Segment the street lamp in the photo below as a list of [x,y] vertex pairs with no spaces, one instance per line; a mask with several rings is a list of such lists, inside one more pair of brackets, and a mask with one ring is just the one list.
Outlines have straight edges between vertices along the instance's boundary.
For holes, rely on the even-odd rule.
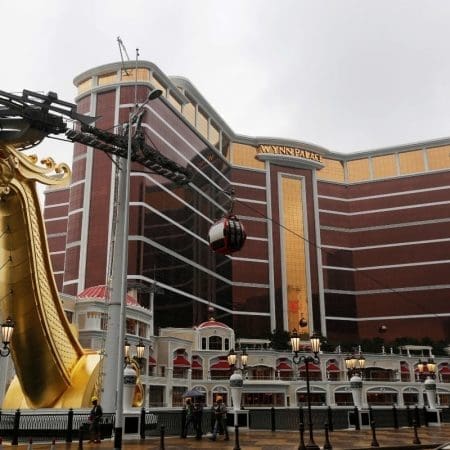
[[8,317],[5,322],[1,325],[1,331],[3,347],[1,348],[0,349],[0,356],[3,357],[7,357],[10,353],[10,349],[9,345],[11,340],[12,334],[14,330],[15,324],[11,318],[12,317]]
[[229,352],[227,356],[228,363],[233,372],[230,378],[230,383],[232,398],[234,414],[235,440],[235,445],[233,450],[240,450],[238,416],[238,410],[240,410],[241,400],[243,385],[243,378],[247,371],[248,355],[244,347],[242,353],[236,353],[233,348]]
[[309,431],[309,443],[306,445],[306,449],[314,449],[319,450],[319,446],[314,442],[313,431],[310,392],[309,365],[311,363],[318,364],[320,361],[317,354],[320,352],[320,336],[314,332],[310,337],[311,350],[314,356],[310,355],[299,355],[301,341],[296,329],[294,329],[291,333],[290,339],[293,353],[294,353],[293,360],[294,364],[299,365],[302,361],[305,365],[306,371],[307,407],[308,409]]
[[345,358],[345,363],[348,373],[348,379],[350,380],[352,376],[358,374],[362,377],[363,370],[365,366],[365,362],[366,362],[365,358],[361,352],[359,352],[359,356],[358,357],[353,353]]
[[105,395],[104,411],[114,408],[116,413],[114,436],[114,449],[120,450],[122,446],[122,430],[124,418],[123,413],[123,387],[124,379],[123,368],[124,354],[125,350],[122,344],[125,340],[125,325],[128,264],[129,205],[131,161],[133,146],[133,125],[137,120],[137,127],[141,126],[139,117],[143,112],[146,104],[162,95],[162,90],[154,89],[149,94],[144,103],[139,106],[136,104],[134,110],[129,114],[127,130],[128,134],[127,151],[126,159],[119,159],[119,168],[118,205],[116,219],[115,245],[113,247],[111,279],[112,279],[112,293],[109,308],[109,323],[106,350],[107,357],[104,370],[105,375],[104,391]]
[[433,358],[429,357],[427,362],[419,361],[417,365],[420,375],[424,372],[425,366],[428,372],[426,378],[424,382],[425,391],[427,398],[429,407],[432,411],[436,409],[436,382],[435,380],[436,364]]

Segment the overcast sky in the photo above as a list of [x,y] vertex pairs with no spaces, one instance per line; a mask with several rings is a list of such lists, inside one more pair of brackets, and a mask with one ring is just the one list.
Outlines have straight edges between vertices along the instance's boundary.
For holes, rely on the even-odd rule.
[[[190,80],[236,133],[252,136],[270,136],[311,142],[331,150],[345,153],[450,136],[450,1],[340,0],[333,1],[273,0],[132,0],[122,1],[4,0],[1,5],[2,64],[0,89],[13,92],[29,89],[39,91],[56,91],[61,99],[73,101],[76,93],[72,78],[89,68],[121,60],[116,38],[121,37],[132,60],[138,46],[141,59],[155,63],[168,75],[184,76]],[[59,162],[69,146],[47,141],[46,147]]]

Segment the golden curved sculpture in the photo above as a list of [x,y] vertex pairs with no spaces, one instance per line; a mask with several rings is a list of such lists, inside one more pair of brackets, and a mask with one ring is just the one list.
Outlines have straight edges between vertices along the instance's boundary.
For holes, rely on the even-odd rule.
[[85,407],[90,406],[90,398],[96,388],[101,358],[98,352],[84,350],[73,333],[62,307],[54,279],[43,220],[35,187],[36,181],[48,185],[60,185],[66,183],[70,177],[70,168],[65,164],[56,164],[51,158],[40,162],[45,166],[37,166],[37,157],[24,155],[12,145],[0,145],[0,309],[3,318],[12,316],[16,324],[11,343],[11,352],[16,372],[16,376],[8,389],[2,408]]

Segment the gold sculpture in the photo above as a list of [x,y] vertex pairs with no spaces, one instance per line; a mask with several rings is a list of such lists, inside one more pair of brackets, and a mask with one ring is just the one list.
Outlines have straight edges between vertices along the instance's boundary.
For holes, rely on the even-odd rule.
[[65,164],[57,164],[51,159],[40,161],[45,166],[38,166],[36,157],[26,155],[15,149],[13,145],[0,144],[0,309],[3,317],[13,316],[16,324],[11,344],[11,352],[16,372],[16,376],[8,389],[2,408],[88,407],[98,378],[101,357],[98,352],[84,350],[73,333],[62,306],[53,276],[43,220],[35,187],[36,181],[48,185],[62,185],[70,179],[70,168]]

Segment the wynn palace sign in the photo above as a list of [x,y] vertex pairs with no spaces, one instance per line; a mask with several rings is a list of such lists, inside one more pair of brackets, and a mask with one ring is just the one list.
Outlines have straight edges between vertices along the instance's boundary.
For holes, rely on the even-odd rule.
[[320,154],[307,150],[292,147],[276,145],[260,145],[257,149],[257,154],[259,155],[268,154],[289,156],[296,157],[309,160],[320,163],[322,162],[322,157]]

